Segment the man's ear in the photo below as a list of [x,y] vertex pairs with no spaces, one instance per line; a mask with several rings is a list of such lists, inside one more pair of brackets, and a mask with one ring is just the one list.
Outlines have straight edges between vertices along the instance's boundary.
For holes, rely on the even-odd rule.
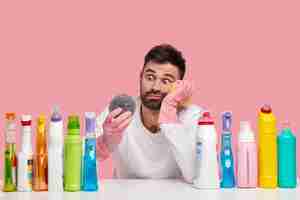
[[142,79],[144,70],[143,68],[140,72],[140,79]]

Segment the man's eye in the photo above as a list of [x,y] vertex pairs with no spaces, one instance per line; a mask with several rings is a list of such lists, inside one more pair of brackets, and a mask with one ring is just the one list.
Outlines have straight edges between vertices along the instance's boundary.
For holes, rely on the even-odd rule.
[[168,79],[164,79],[161,81],[165,84],[171,84],[169,83],[173,82]]
[[146,75],[146,79],[149,81],[155,80],[155,77],[152,75]]

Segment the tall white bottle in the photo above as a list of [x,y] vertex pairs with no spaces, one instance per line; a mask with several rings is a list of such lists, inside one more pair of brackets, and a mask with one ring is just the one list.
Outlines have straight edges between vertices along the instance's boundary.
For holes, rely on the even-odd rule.
[[63,120],[58,108],[54,107],[49,127],[48,144],[48,191],[51,192],[63,192],[63,135],[64,137],[63,130]]
[[215,128],[213,119],[211,117],[209,112],[204,112],[203,116],[200,119],[198,123],[198,128],[196,138],[196,157],[197,155],[196,161],[195,178],[193,182],[194,187],[201,189],[218,189],[220,186],[219,171],[217,155],[217,133]]
[[22,132],[21,150],[18,155],[17,164],[17,190],[21,192],[28,192],[32,191],[32,182],[33,162],[33,154],[31,138],[31,115],[22,115],[21,118],[21,123],[22,127],[21,134]]

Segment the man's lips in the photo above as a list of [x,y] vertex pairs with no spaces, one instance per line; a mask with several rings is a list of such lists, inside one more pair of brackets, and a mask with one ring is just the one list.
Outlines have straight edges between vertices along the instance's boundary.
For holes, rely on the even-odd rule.
[[159,100],[163,97],[160,95],[148,95],[147,98],[150,99]]

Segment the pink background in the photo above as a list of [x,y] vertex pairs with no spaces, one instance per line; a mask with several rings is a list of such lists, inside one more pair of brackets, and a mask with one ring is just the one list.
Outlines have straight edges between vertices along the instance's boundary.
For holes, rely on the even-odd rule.
[[[82,115],[84,111],[101,111],[114,94],[125,92],[132,95],[137,95],[139,90],[139,75],[145,53],[153,46],[165,42],[170,43],[183,51],[188,63],[188,77],[194,79],[199,87],[194,99],[195,103],[210,108],[220,123],[220,111],[231,109],[234,115],[234,133],[236,137],[240,120],[250,120],[256,129],[257,108],[264,103],[271,103],[279,121],[288,119],[292,124],[293,131],[298,135],[300,126],[299,103],[300,27],[299,1],[201,1],[175,3],[175,1],[131,1],[108,1],[45,1],[0,1],[0,77],[1,99],[0,104],[1,130],[3,130],[4,112],[15,111],[18,115],[29,112],[35,116],[42,112],[48,114],[53,104],[58,103],[63,110],[65,118],[69,113],[77,113]],[[111,177],[111,159],[101,163],[101,177]],[[3,131],[1,131],[1,159],[3,154]]]

